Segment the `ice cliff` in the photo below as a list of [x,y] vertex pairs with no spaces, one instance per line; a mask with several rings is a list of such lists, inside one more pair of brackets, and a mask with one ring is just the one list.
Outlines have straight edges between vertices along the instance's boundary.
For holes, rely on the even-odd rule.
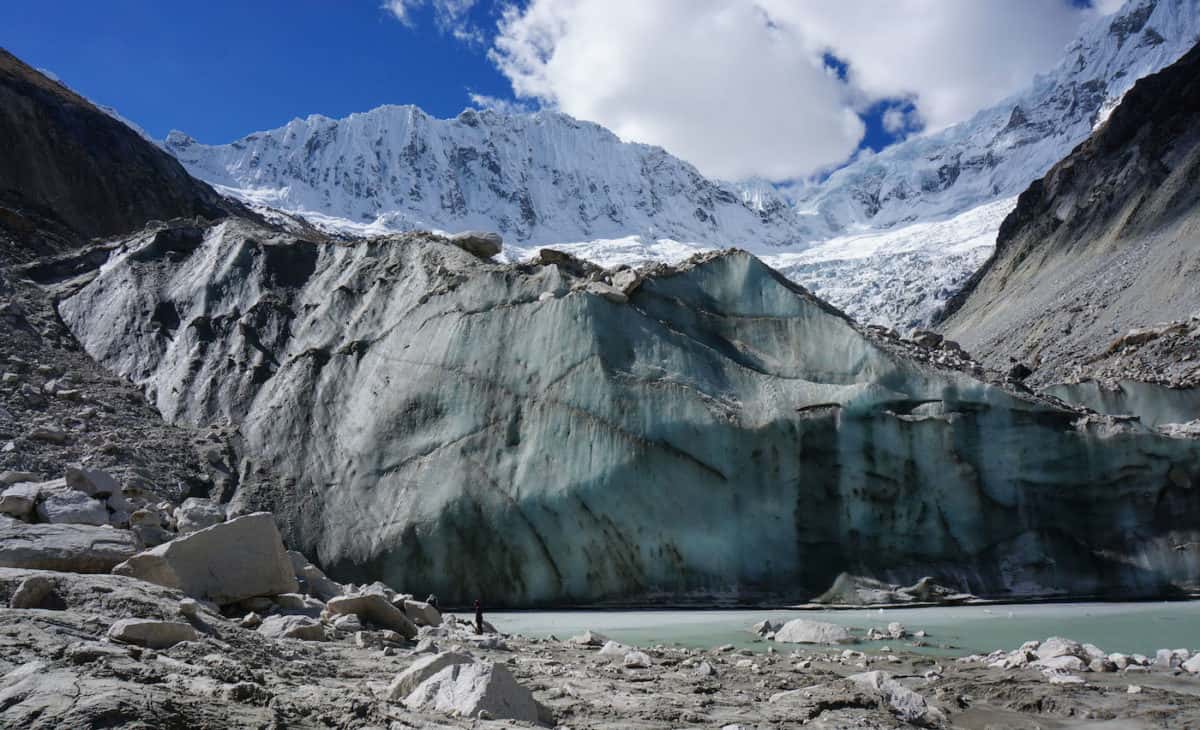
[[1200,442],[1161,435],[1132,422],[1091,417],[937,364],[945,356],[860,327],[746,253],[731,251],[645,272],[605,272],[560,255],[517,266],[485,262],[434,236],[413,234],[362,241],[303,240],[281,231],[233,219],[207,228],[179,222],[125,240],[90,282],[60,304],[60,314],[93,358],[142,386],[168,420],[188,424],[239,423],[250,470],[262,466],[283,477],[271,486],[218,496],[275,511],[289,540],[341,579],[379,579],[459,603],[481,597],[491,605],[644,601],[805,599],[824,591],[842,570],[907,584],[926,574],[975,594],[1017,596],[1057,594],[1152,595],[1200,586],[1200,560],[1189,546],[1200,542]]

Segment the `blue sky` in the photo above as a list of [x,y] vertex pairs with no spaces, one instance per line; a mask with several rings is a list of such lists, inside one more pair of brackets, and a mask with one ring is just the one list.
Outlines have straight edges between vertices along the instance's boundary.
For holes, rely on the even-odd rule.
[[110,105],[159,139],[176,127],[207,143],[227,142],[249,133],[282,125],[292,118],[317,113],[338,117],[387,103],[416,103],[435,116],[453,116],[470,104],[467,89],[493,96],[510,95],[507,81],[486,58],[486,47],[461,43],[435,29],[429,8],[419,8],[414,26],[405,26],[372,1],[323,2],[318,0],[206,0],[202,3],[176,3],[142,0],[65,1],[6,0],[0,4],[0,44],[31,65],[52,71],[70,86],[97,102]]
[[[177,128],[206,143],[222,143],[314,113],[338,117],[384,104],[416,104],[437,117],[452,117],[471,103],[470,93],[513,101],[515,88],[529,105],[549,105],[608,126],[626,138],[658,144],[718,176],[789,179],[842,162],[857,149],[878,150],[932,120],[934,126],[958,120],[987,101],[1014,90],[1054,59],[1079,25],[1087,0],[946,0],[946,14],[927,24],[903,24],[902,4],[917,0],[840,0],[837,11],[822,0],[757,0],[753,8],[771,7],[770,37],[787,37],[793,46],[823,44],[834,81],[778,67],[796,65],[808,51],[752,57],[764,43],[761,15],[748,15],[741,29],[726,16],[734,0],[520,0],[506,18],[496,0],[389,0],[405,22],[375,0],[209,0],[201,4],[142,0],[6,0],[0,4],[0,44],[35,67],[48,69],[85,96],[114,108],[158,138]],[[564,51],[549,62],[536,47],[547,33],[585,60],[616,50],[615,60],[598,73],[570,66],[572,54]],[[755,72],[708,88],[692,82],[744,63]],[[660,93],[695,86],[696,99],[674,98],[673,112],[663,114]],[[721,44],[711,42],[713,26],[729,32]],[[681,45],[692,22],[698,43]],[[674,71],[658,72],[677,58],[685,58]],[[939,109],[932,101],[939,98],[959,101]],[[503,58],[488,55],[506,39]],[[959,38],[956,48],[944,47],[945,37]],[[719,17],[721,25],[705,26],[706,16]],[[1009,75],[996,83],[997,63]]]

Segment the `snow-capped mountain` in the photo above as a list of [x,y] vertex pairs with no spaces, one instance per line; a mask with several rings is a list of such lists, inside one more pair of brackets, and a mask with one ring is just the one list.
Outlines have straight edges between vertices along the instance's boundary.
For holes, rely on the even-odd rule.
[[1069,45],[1056,68],[1035,78],[1030,87],[964,122],[931,135],[915,137],[857,161],[833,173],[825,182],[800,194],[798,208],[813,239],[823,239],[865,226],[880,228],[953,216],[985,203],[1019,194],[1087,137],[1137,79],[1173,63],[1200,40],[1200,0],[1130,0],[1116,14],[1096,19]]
[[858,319],[904,328],[923,325],[990,254],[996,231],[1019,193],[1084,140],[1138,79],[1177,60],[1200,39],[1200,0],[1130,0],[1119,12],[1093,20],[1067,48],[1060,63],[1021,92],[954,127],[914,138],[848,164],[818,185],[800,190],[796,204],[767,181],[732,184],[706,179],[694,167],[656,147],[624,142],[602,127],[554,112],[519,114],[467,110],[453,120],[436,119],[411,106],[387,106],[338,120],[316,115],[224,145],[206,146],[177,131],[163,145],[193,174],[244,200],[304,215],[320,226],[363,233],[418,229],[452,231],[479,228],[501,231],[510,260],[531,256],[540,245],[555,245],[604,265],[678,259],[705,248],[737,246],[751,250]]
[[765,185],[751,190],[705,179],[694,167],[656,147],[624,142],[603,127],[548,110],[527,115],[468,110],[453,119],[435,119],[414,106],[386,106],[338,120],[316,115],[224,145],[206,146],[177,131],[170,134],[164,145],[195,175],[247,200],[302,214],[343,219],[354,225],[396,230],[423,229],[454,231],[477,228],[501,231],[508,242],[531,245],[636,235],[718,245],[781,245],[796,242],[800,231],[787,200]]
[[858,319],[906,329],[925,325],[991,254],[1000,224],[1015,204],[1016,196],[1090,135],[1138,79],[1175,62],[1200,40],[1200,0],[1130,0],[1117,13],[1091,22],[1068,48],[1057,68],[1036,78],[1030,87],[961,124],[934,134],[916,137],[848,165],[800,195],[798,210],[805,221],[806,239],[829,239],[799,253],[767,257],[768,262]]

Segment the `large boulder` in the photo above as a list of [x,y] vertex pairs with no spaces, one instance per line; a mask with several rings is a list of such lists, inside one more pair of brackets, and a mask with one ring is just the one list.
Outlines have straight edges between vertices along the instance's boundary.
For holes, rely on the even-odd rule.
[[120,493],[120,487],[116,480],[106,472],[99,470],[94,470],[81,467],[69,467],[65,473],[65,482],[69,488],[83,493],[90,497],[104,497],[116,493]]
[[107,632],[108,637],[115,641],[133,644],[154,649],[165,649],[183,641],[194,641],[199,637],[191,625],[185,623],[144,619],[122,619],[113,624]]
[[226,518],[226,511],[224,506],[202,498],[189,498],[173,511],[179,533],[188,533],[222,523]]
[[1081,644],[1075,641],[1059,637],[1050,637],[1040,644],[1036,650],[1037,658],[1044,660],[1065,656],[1084,658],[1086,655]]
[[85,525],[47,524],[21,525],[0,529],[0,567],[38,569],[65,572],[92,573],[107,573],[115,566],[135,555],[139,547],[135,536],[129,532],[106,527]]
[[504,719],[535,723],[546,722],[550,714],[533,697],[530,691],[519,684],[505,666],[487,662],[454,664],[445,668],[422,683],[403,701],[409,709],[448,713],[456,713],[462,717]]
[[401,701],[409,695],[421,684],[446,668],[458,664],[469,664],[475,661],[472,657],[452,652],[444,652],[424,657],[419,659],[398,675],[389,687],[387,696],[390,701]]
[[298,586],[281,538],[270,513],[255,513],[202,529],[136,555],[114,568],[113,572],[181,590],[189,595],[224,605],[255,596],[267,596],[297,592]]
[[489,259],[502,251],[502,238],[497,232],[465,231],[448,237],[451,243],[476,256],[485,259]]
[[273,615],[263,620],[256,630],[260,633],[271,638],[291,638],[310,641],[325,641],[326,637],[324,626],[318,621],[310,617],[301,615]]
[[945,720],[944,715],[939,709],[930,706],[922,695],[904,686],[887,672],[871,671],[850,676],[846,678],[861,688],[872,691],[880,696],[899,719],[907,724],[928,727],[938,726]]
[[323,601],[346,594],[345,586],[330,579],[316,566],[309,562],[302,553],[288,549],[287,553],[297,579],[303,581],[302,586],[311,595]]
[[440,626],[442,622],[442,617],[439,610],[426,602],[405,599],[403,602],[403,609],[407,617],[411,620],[419,627],[424,626],[433,627]]
[[391,604],[385,595],[378,593],[362,593],[348,596],[340,596],[330,599],[326,605],[326,610],[332,615],[356,615],[361,619],[382,628],[396,631],[407,639],[411,639],[417,637],[417,626],[405,615],[404,611]]
[[42,501],[38,503],[36,511],[40,521],[55,524],[108,525],[109,515],[105,504],[79,491],[67,490],[46,495]]
[[40,485],[35,483],[18,483],[7,488],[0,492],[0,513],[21,519],[28,519],[33,513],[40,490]]
[[774,638],[775,642],[818,644],[843,644],[856,643],[857,640],[846,627],[835,624],[804,619],[795,619],[784,624],[775,634]]

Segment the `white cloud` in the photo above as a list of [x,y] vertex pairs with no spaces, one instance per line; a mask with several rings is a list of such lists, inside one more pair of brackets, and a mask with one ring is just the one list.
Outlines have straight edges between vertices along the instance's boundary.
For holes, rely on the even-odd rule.
[[531,111],[530,107],[524,103],[473,92],[469,92],[468,96],[472,104],[479,109],[489,109],[506,114],[514,114],[527,113]]
[[920,126],[918,122],[912,118],[912,114],[901,108],[893,107],[886,110],[882,116],[882,123],[884,130],[894,135],[898,135],[902,133],[916,128]]
[[[777,180],[804,176],[849,158],[865,130],[856,112],[882,99],[909,99],[916,107],[916,116],[933,130],[961,120],[1026,85],[1035,73],[1052,67],[1083,19],[1100,11],[1075,8],[1063,0],[804,0],[531,0],[525,6],[510,6],[502,17],[491,58],[510,80],[516,94],[609,127],[624,138],[656,144],[696,164],[707,174],[729,178],[759,176]],[[822,66],[827,51],[850,64],[845,82]],[[912,128],[915,119],[893,117],[891,122]]]
[[791,29],[772,26],[753,3],[718,0],[533,0],[524,11],[509,9],[502,20],[492,57],[520,97],[535,98],[577,117],[602,123],[624,138],[660,145],[701,167],[707,174],[728,178],[760,176],[772,179],[790,178],[845,160],[861,139],[865,126],[851,108],[843,84],[823,67],[820,54],[805,46]]
[[457,40],[465,42],[481,42],[483,35],[466,20],[468,15],[478,0],[385,0],[380,7],[405,25],[414,25],[412,14],[417,8],[428,5],[433,7],[437,24],[444,31],[450,32]]

